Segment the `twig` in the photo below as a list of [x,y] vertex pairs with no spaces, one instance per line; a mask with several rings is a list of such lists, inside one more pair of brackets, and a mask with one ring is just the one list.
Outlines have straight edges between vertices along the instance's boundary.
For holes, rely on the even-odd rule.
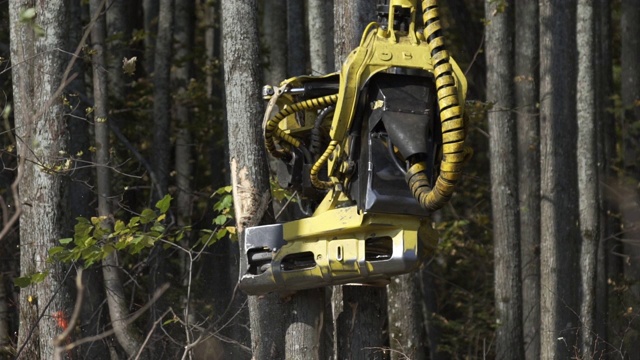
[[147,335],[137,354],[136,355],[135,360],[139,359],[146,345],[149,341],[154,331],[157,326],[171,310],[172,309],[167,309],[156,321],[155,320],[151,329]]

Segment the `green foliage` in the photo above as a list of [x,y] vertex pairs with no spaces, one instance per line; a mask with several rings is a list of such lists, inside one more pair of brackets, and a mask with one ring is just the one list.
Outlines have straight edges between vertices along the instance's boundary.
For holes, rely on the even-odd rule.
[[[138,214],[127,220],[118,219],[114,221],[105,216],[89,218],[78,217],[74,230],[74,238],[64,238],[59,240],[60,246],[52,247],[49,251],[50,259],[67,263],[82,260],[87,267],[101,261],[113,251],[120,251],[135,255],[153,246],[160,241],[167,248],[183,239],[186,233],[191,232],[191,227],[175,228],[166,224],[172,198],[169,194],[155,204],[155,209],[145,208]],[[217,190],[214,194],[220,197],[213,207],[217,215],[213,221],[214,229],[200,229],[200,239],[195,245],[209,246],[227,236],[234,238],[236,233],[234,226],[230,225],[233,220],[233,199],[230,185]],[[26,286],[34,282],[32,278],[19,280]]]
[[43,281],[47,277],[48,273],[49,272],[38,272],[27,276],[19,277],[14,279],[14,285],[20,287],[20,288],[24,288],[30,285],[39,283]]

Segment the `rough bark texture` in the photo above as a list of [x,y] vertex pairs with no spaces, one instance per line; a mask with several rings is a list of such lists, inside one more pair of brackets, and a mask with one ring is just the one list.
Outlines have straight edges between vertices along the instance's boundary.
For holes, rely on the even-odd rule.
[[541,158],[541,342],[541,359],[564,359],[570,357],[578,343],[576,338],[577,314],[579,310],[577,298],[579,239],[576,225],[578,221],[577,206],[575,140],[571,135],[576,133],[575,110],[575,38],[575,0],[540,0],[540,96]]
[[385,359],[388,340],[388,335],[386,331],[387,315],[386,309],[387,305],[384,288],[361,286],[343,286],[343,309],[338,318],[337,336],[338,350],[337,359],[368,360]]
[[376,9],[375,11],[376,0],[351,1],[349,0],[334,0],[334,29],[339,29],[339,31],[334,31],[334,49],[335,69],[339,70],[349,53],[358,46],[365,28],[368,23],[376,20]]
[[582,292],[580,317],[582,322],[581,331],[581,353],[583,359],[594,359],[595,331],[594,325],[595,313],[596,265],[599,236],[599,183],[597,175],[597,153],[595,107],[595,90],[594,85],[595,79],[594,62],[595,44],[593,2],[589,0],[578,0],[576,27],[578,56],[578,68],[576,92],[576,99],[578,127],[577,158],[580,224],[581,240],[580,267]]
[[332,69],[332,62],[330,58],[332,51],[333,37],[331,32],[332,28],[333,19],[332,15],[333,11],[332,1],[322,0],[308,0],[307,13],[309,53],[311,69],[310,73],[313,75],[323,75],[329,73]]
[[323,359],[322,352],[322,339],[324,320],[324,289],[313,289],[296,293],[293,297],[291,306],[293,310],[290,314],[288,326],[286,330],[285,349],[285,359],[314,360]]
[[538,96],[538,2],[533,0],[515,2],[515,99],[518,145],[518,190],[520,217],[522,296],[523,306],[523,338],[525,350],[525,360],[538,360],[540,352],[540,258],[539,254],[540,246],[540,136],[538,108],[537,110]]
[[498,10],[496,1],[486,0],[485,5],[485,15],[488,21],[485,33],[486,42],[485,46],[487,67],[487,100],[494,104],[488,115],[489,134],[491,139],[489,149],[494,250],[494,284],[497,328],[496,333],[496,354],[498,359],[522,359],[524,355],[522,332],[522,292],[520,274],[520,238],[519,223],[516,120],[511,110],[514,106],[513,85],[514,72],[513,53],[513,2],[503,11]]
[[[240,0],[222,3],[223,55],[228,133],[229,154],[237,228],[240,240],[238,248],[243,249],[243,236],[245,228],[261,223],[270,202],[270,194],[266,156],[262,143],[261,119],[263,114],[263,103],[260,93],[260,70],[257,23],[257,0]],[[278,311],[278,296],[270,295],[262,297],[250,296],[248,302],[250,317],[252,350],[254,359],[271,359],[284,357],[284,333],[282,313]]]
[[116,100],[118,106],[122,105],[126,93],[125,82],[131,78],[122,71],[122,62],[124,57],[128,55],[126,49],[127,44],[131,36],[131,24],[132,2],[125,0],[109,0],[107,6],[107,33],[110,40],[108,44],[107,62],[109,70],[109,93],[112,99]]
[[304,6],[304,1],[298,0],[287,0],[287,73],[288,77],[298,76],[306,74],[306,64],[307,54],[305,45]]
[[277,85],[287,77],[287,42],[283,41],[287,36],[287,22],[283,21],[283,17],[287,10],[287,0],[273,0],[269,2],[269,6],[265,6],[263,10],[263,43],[268,52],[268,61],[267,65],[264,69],[264,83],[272,85]]
[[[60,50],[66,47],[65,27],[67,10],[64,1],[33,2],[29,1],[12,1],[9,5],[11,36],[11,52],[15,125],[18,142],[17,152],[20,157],[22,178],[19,185],[22,211],[20,218],[20,256],[21,276],[29,276],[39,272],[49,272],[44,280],[20,291],[20,324],[18,344],[21,359],[48,359],[53,357],[53,344],[51,339],[60,332],[53,315],[60,311],[66,316],[70,315],[70,300],[63,283],[65,275],[61,265],[47,262],[49,248],[56,245],[62,236],[63,223],[62,210],[62,177],[55,173],[54,167],[65,164],[59,155],[66,150],[67,129],[64,122],[62,96],[64,67],[67,59]],[[34,36],[34,26],[20,21],[20,14],[29,7],[34,7],[37,15],[32,21],[45,31],[43,36]]]
[[389,344],[392,350],[390,358],[393,360],[401,360],[405,359],[422,360],[427,359],[427,348],[425,327],[423,326],[422,309],[420,299],[420,287],[418,281],[418,274],[416,272],[394,277],[389,285],[387,294],[388,298]]

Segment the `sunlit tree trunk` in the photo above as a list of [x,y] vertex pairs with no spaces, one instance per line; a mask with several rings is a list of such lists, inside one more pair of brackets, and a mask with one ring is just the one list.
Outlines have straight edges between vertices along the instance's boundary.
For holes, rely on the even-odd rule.
[[[243,235],[246,228],[260,223],[264,217],[271,201],[266,156],[263,146],[261,123],[264,108],[260,90],[261,70],[259,56],[257,0],[239,0],[222,3],[223,56],[229,153],[236,219],[236,224],[240,241],[239,249],[244,249]],[[279,297],[274,294],[260,297],[250,295],[248,302],[250,315],[251,345],[254,360],[284,358],[284,343],[285,333],[282,312],[279,308]]]
[[309,53],[311,72],[312,75],[323,75],[329,73],[332,69],[331,55],[333,40],[332,27],[333,17],[332,19],[333,10],[332,1],[322,0],[308,0],[307,5],[307,14]]
[[[31,285],[20,292],[20,325],[18,343],[19,359],[49,359],[53,357],[53,338],[62,331],[56,324],[54,314],[69,316],[71,308],[67,290],[64,284],[65,273],[60,263],[47,263],[49,248],[58,244],[63,228],[62,177],[56,168],[63,165],[67,134],[62,96],[65,85],[63,76],[67,57],[59,49],[66,49],[66,35],[64,26],[67,22],[65,1],[38,2],[34,8],[36,15],[26,22],[19,21],[23,12],[35,4],[30,1],[11,1],[9,5],[11,36],[11,53],[13,85],[14,113],[19,163],[18,176],[22,178],[19,184],[21,213],[20,220],[20,258],[21,276],[29,276],[39,273],[48,273],[43,282]],[[36,26],[44,31],[41,37],[33,33]]]
[[420,360],[427,359],[427,350],[426,330],[423,324],[422,308],[420,298],[420,287],[418,283],[418,274],[415,272],[394,277],[388,287],[387,295],[388,299],[389,344],[392,350],[390,356],[391,360],[400,360],[408,358],[415,360]]
[[595,91],[594,84],[595,80],[594,57],[595,52],[594,11],[593,1],[588,0],[578,0],[576,27],[578,56],[578,68],[576,94],[578,128],[577,155],[579,203],[581,242],[580,262],[582,294],[581,301],[581,346],[582,359],[594,359],[595,331],[595,302],[596,280],[596,265],[599,236],[599,216],[598,212],[599,202],[599,183],[597,173],[597,156],[595,102]]
[[541,347],[540,357],[544,359],[563,359],[572,356],[574,347],[579,346],[575,327],[579,320],[576,315],[579,311],[578,300],[579,269],[578,264],[579,244],[577,204],[576,152],[575,81],[575,12],[576,0],[540,0],[540,115],[541,143]]
[[540,262],[539,252],[540,246],[540,134],[538,108],[538,45],[538,0],[533,0],[515,1],[515,99],[518,145],[518,192],[520,217],[522,298],[523,304],[523,337],[526,360],[538,360],[540,352]]

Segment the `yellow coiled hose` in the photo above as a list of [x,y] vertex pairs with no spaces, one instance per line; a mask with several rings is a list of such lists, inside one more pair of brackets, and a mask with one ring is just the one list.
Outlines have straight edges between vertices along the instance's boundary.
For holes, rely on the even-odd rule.
[[433,190],[426,174],[427,165],[425,161],[414,160],[410,163],[406,178],[413,195],[425,209],[432,211],[439,209],[450,199],[457,181],[461,176],[463,165],[469,153],[464,144],[466,135],[462,109],[459,103],[458,91],[449,59],[449,52],[445,49],[436,0],[423,0],[422,4],[424,25],[426,25],[425,34],[432,57],[442,129],[443,148],[442,150],[443,156],[440,166],[440,171]]
[[269,119],[265,125],[265,144],[266,148],[271,155],[277,158],[281,158],[288,155],[287,151],[277,149],[274,140],[274,135],[295,147],[300,147],[301,141],[281,130],[278,126],[280,122],[288,116],[297,112],[307,110],[307,111],[325,108],[336,103],[338,99],[338,95],[329,95],[327,96],[305,100],[291,105],[281,110],[273,117]]

